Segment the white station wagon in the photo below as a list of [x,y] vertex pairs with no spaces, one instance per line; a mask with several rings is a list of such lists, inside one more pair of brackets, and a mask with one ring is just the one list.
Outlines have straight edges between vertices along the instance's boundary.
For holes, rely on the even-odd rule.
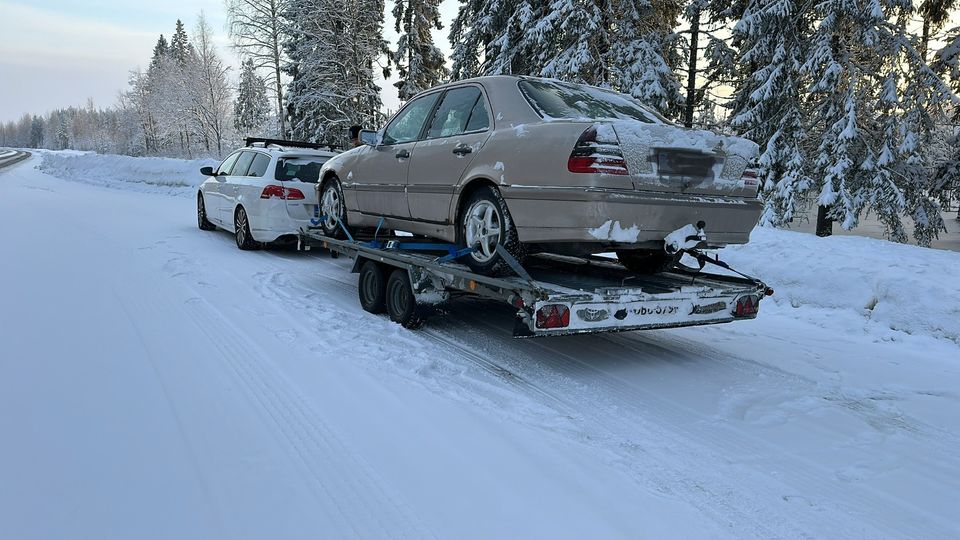
[[322,164],[338,153],[323,146],[300,142],[253,138],[247,138],[247,146],[232,153],[215,170],[211,167],[203,167],[200,172],[208,177],[201,185],[197,195],[197,216],[199,229],[214,230],[218,227],[234,233],[238,248],[245,250],[256,249],[267,243],[296,241],[299,228],[319,224],[317,192],[315,188]]

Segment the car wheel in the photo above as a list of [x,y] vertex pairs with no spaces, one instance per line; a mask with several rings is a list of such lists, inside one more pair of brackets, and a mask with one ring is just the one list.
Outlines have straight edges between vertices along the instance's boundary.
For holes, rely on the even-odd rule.
[[320,197],[320,213],[327,218],[320,224],[323,230],[325,235],[335,238],[346,238],[346,234],[344,230],[347,226],[346,211],[342,190],[339,179],[335,176],[326,180],[321,188]]
[[511,218],[505,201],[495,187],[483,186],[472,193],[464,202],[458,220],[457,229],[459,245],[474,248],[474,252],[461,258],[473,271],[486,275],[501,275],[510,271],[509,266],[496,250],[496,245],[502,245],[508,253],[521,262],[525,254],[524,246],[519,241],[516,229]]
[[359,273],[358,284],[359,299],[362,307],[365,311],[376,314],[385,312],[386,282],[386,277],[383,267],[379,264],[373,261],[368,260],[362,265]]
[[197,202],[197,216],[199,229],[207,231],[215,230],[216,226],[211,222],[207,218],[204,201],[202,193],[198,193]]
[[667,253],[661,250],[616,250],[617,256],[622,265],[631,271],[640,274],[652,274],[666,270],[671,258]]
[[235,237],[238,248],[242,250],[253,250],[262,247],[260,243],[254,240],[251,234],[249,220],[244,208],[240,205],[235,212]]
[[408,271],[404,269],[396,269],[391,273],[387,282],[385,300],[387,311],[391,320],[408,329],[417,329],[423,326],[425,319],[425,314],[422,307],[418,305],[411,286]]

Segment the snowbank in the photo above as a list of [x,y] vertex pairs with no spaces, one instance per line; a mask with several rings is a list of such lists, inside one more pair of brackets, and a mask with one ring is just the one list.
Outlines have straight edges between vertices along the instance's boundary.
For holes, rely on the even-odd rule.
[[[898,244],[882,240],[849,236],[818,237],[808,234],[758,227],[752,232],[750,244],[725,248],[720,256],[739,270],[761,278],[776,291],[773,301],[781,308],[823,308],[856,313],[864,319],[864,330],[882,339],[895,338],[883,329],[948,339],[960,344],[960,279],[956,276],[960,263],[960,253]],[[823,310],[796,315],[821,319],[822,324],[829,324],[833,313]]]
[[67,180],[144,192],[154,192],[175,195],[194,195],[197,186],[205,180],[198,170],[204,166],[217,166],[219,161],[211,159],[184,160],[180,159],[151,157],[135,157],[116,155],[105,155],[88,152],[51,152],[42,152],[42,160],[38,168],[48,174]]

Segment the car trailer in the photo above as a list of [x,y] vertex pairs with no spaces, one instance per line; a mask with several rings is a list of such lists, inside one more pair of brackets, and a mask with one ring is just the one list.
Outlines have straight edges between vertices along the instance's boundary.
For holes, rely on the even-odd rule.
[[671,328],[724,323],[756,318],[761,298],[774,294],[761,280],[741,274],[736,276],[702,272],[703,264],[712,264],[732,270],[725,263],[693,249],[680,249],[674,261],[686,253],[700,262],[701,272],[676,265],[669,271],[646,275],[631,272],[614,260],[601,257],[572,257],[545,254],[529,255],[522,266],[499,245],[498,250],[514,271],[514,276],[494,277],[478,274],[455,260],[472,251],[468,248],[411,237],[385,236],[335,238],[325,234],[320,226],[300,230],[299,248],[305,250],[317,247],[329,250],[332,256],[344,255],[354,261],[352,272],[359,274],[358,289],[362,308],[372,313],[388,313],[391,319],[407,328],[416,329],[445,302],[453,298],[472,295],[508,303],[517,310],[513,334],[516,338]]

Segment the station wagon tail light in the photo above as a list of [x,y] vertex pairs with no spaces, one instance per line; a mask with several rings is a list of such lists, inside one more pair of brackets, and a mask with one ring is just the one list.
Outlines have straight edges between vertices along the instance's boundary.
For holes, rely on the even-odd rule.
[[263,190],[260,197],[262,199],[278,198],[288,200],[302,200],[306,198],[301,190],[294,188],[284,188],[283,186],[275,185],[267,185]]
[[570,312],[568,306],[561,304],[548,304],[539,308],[536,313],[536,327],[544,329],[559,328],[563,328],[569,326],[570,320]]
[[[615,134],[602,136],[598,135],[597,126],[590,126],[579,138],[568,160],[568,171],[575,173],[605,174],[620,175],[628,175],[628,170],[620,146]],[[608,126],[602,126],[611,132],[612,128]]]

